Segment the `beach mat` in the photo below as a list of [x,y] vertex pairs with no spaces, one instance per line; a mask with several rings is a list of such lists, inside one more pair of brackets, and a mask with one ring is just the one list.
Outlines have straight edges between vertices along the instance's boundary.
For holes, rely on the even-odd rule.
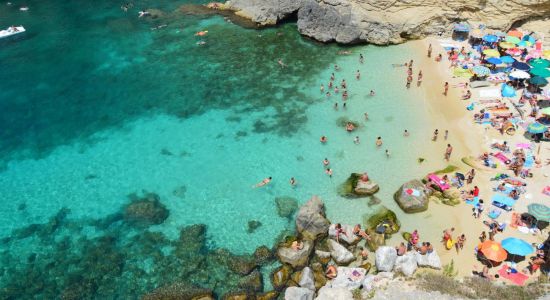
[[514,284],[519,286],[523,286],[525,282],[529,277],[526,275],[520,272],[514,273],[509,273],[509,275],[506,271],[508,266],[504,265],[499,269],[498,274],[503,278],[505,278],[509,280],[514,283]]
[[471,200],[466,200],[465,203],[471,205],[475,206],[476,208],[479,203],[479,197],[475,197]]

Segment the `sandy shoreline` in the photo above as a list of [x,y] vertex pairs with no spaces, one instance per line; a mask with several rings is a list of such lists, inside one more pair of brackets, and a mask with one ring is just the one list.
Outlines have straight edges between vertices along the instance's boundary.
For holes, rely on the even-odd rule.
[[[423,40],[409,42],[414,50],[424,53],[423,60],[414,62],[413,75],[416,83],[418,69],[422,70],[424,76],[422,85],[426,93],[425,105],[432,119],[426,121],[432,123],[440,132],[440,138],[437,142],[430,146],[432,155],[441,154],[441,169],[447,165],[442,157],[446,144],[442,136],[445,129],[449,129],[449,141],[454,149],[450,164],[459,167],[461,172],[465,173],[472,168],[461,162],[461,158],[467,156],[477,156],[484,151],[488,151],[491,139],[506,139],[511,145],[525,140],[521,134],[503,137],[493,130],[488,131],[473,122],[471,113],[467,111],[466,106],[471,102],[460,100],[464,88],[453,88],[457,84],[467,80],[453,77],[444,51],[436,38],[428,38]],[[431,203],[427,213],[418,214],[418,220],[425,219],[417,228],[408,228],[404,226],[401,231],[419,230],[422,241],[430,241],[435,245],[443,264],[449,264],[453,259],[459,277],[470,276],[474,266],[481,267],[475,256],[475,248],[479,243],[479,236],[482,231],[488,232],[488,227],[483,224],[482,220],[490,220],[485,214],[490,208],[490,200],[494,183],[489,180],[497,171],[484,171],[476,170],[477,174],[473,184],[466,188],[472,189],[475,184],[482,190],[480,194],[487,204],[485,213],[480,219],[474,219],[472,212],[473,206],[462,203],[454,207],[441,204]],[[535,178],[529,182],[527,189],[528,193],[534,196],[530,199],[521,199],[515,206],[513,211],[526,213],[528,204],[543,196],[540,192],[544,185],[544,173],[548,173],[548,166],[533,170]],[[455,236],[464,233],[467,239],[463,250],[458,253],[454,250],[446,250],[440,241],[443,229],[455,226]],[[545,235],[522,234],[515,229],[509,228],[495,237],[496,242],[511,236],[524,239],[529,242],[543,242]],[[402,239],[399,234],[388,241],[388,245],[398,244]],[[509,223],[511,213],[504,213],[498,221]],[[449,82],[450,87],[448,96],[443,96],[443,86],[445,82]],[[433,48],[432,58],[428,58],[426,54],[430,43]],[[443,60],[438,64],[434,59],[439,53],[443,53]],[[518,268],[523,269],[527,264],[527,260],[518,264]],[[541,151],[543,161],[548,158],[548,154],[544,155],[545,151]],[[474,88],[472,99],[476,99],[477,93]],[[537,277],[531,276],[530,280]]]

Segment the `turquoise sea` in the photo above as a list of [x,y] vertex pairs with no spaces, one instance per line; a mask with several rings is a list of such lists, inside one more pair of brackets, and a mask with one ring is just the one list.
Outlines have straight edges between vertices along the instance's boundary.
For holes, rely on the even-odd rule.
[[[351,172],[366,172],[382,186],[378,196],[383,204],[398,211],[391,197],[399,185],[430,170],[428,165],[419,165],[416,158],[424,156],[422,148],[432,132],[421,88],[404,89],[405,70],[391,66],[418,56],[406,45],[388,47],[323,45],[299,36],[294,23],[261,30],[241,28],[218,16],[185,15],[178,7],[190,1],[139,1],[126,13],[113,1],[12,1],[12,5],[0,5],[0,27],[23,24],[28,31],[19,37],[0,42],[0,193],[3,202],[0,212],[0,299],[115,299],[134,299],[158,287],[176,282],[213,289],[218,297],[233,290],[269,290],[268,273],[275,265],[261,266],[264,287],[244,285],[234,262],[250,262],[250,255],[260,246],[272,247],[279,236],[294,228],[292,219],[278,216],[275,197],[293,197],[300,204],[317,194],[326,202],[328,218],[336,222],[357,223],[368,209],[369,199],[348,200],[337,196],[337,188]],[[125,217],[125,207],[133,200],[153,197],[168,209],[169,217],[160,224],[147,226],[131,224]],[[344,110],[340,94],[327,98],[318,88],[327,82],[334,71],[338,83],[345,77],[351,95]],[[157,19],[139,19],[136,14],[143,8],[157,8],[165,14]],[[349,134],[338,124],[344,117],[362,124],[356,133]],[[270,175],[274,179],[267,187],[254,189],[250,187]],[[322,160],[328,158],[334,173],[331,179],[324,172]],[[378,150],[374,144],[377,135],[382,137],[385,145]],[[259,221],[262,226],[249,230],[249,221]],[[288,182],[294,176],[299,184],[292,188]],[[194,36],[200,30],[209,30],[205,37]],[[330,140],[325,145],[318,141],[323,134]],[[26,13],[18,10],[22,4],[31,7]],[[358,53],[365,55],[365,64],[359,64]],[[411,132],[409,139],[402,136],[404,128]],[[360,145],[353,144],[354,135],[360,136]],[[353,51],[351,55],[337,55],[342,50]],[[361,80],[355,80],[356,69],[361,70]],[[281,68],[276,61],[280,59],[289,67]],[[157,30],[150,29],[163,23],[168,26]],[[367,95],[371,89],[377,90],[374,98]],[[336,111],[332,105],[337,101],[341,107]],[[391,151],[390,159],[385,156],[385,148]],[[342,70],[333,71],[336,63]]]

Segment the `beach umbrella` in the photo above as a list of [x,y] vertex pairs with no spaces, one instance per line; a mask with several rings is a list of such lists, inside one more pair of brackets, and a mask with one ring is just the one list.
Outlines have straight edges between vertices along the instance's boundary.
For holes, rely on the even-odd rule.
[[531,77],[532,76],[528,73],[524,71],[520,70],[515,70],[508,75],[516,79],[527,79]]
[[510,254],[522,256],[525,256],[533,252],[533,247],[527,242],[521,239],[520,239],[512,237],[511,238],[507,238],[501,241],[502,248],[503,248]]
[[523,37],[523,33],[519,32],[521,31],[516,30],[512,30],[507,33],[507,36],[510,36],[515,37],[519,39]]
[[533,44],[537,41],[536,40],[533,36],[529,35],[525,35],[524,37],[523,35],[522,41],[526,41],[532,44]]
[[541,114],[550,116],[550,107],[546,107],[546,108],[540,110],[540,112]]
[[527,41],[520,41],[517,45],[519,46],[517,47],[521,47],[524,48],[532,46],[532,43],[531,43]]
[[486,60],[486,61],[491,64],[497,65],[502,63],[502,62],[499,58],[495,57],[491,57]]
[[535,123],[531,123],[527,128],[527,130],[529,133],[536,134],[543,133],[549,130],[548,129],[545,125],[544,125],[538,122],[533,122]]
[[506,84],[502,84],[501,95],[504,97],[512,97],[516,96],[516,92],[514,88]]
[[550,60],[539,58],[538,59],[534,59],[530,61],[529,60],[529,65],[530,65],[534,68],[548,68],[546,67],[550,66]]
[[528,64],[523,62],[515,61],[512,65],[513,68],[520,70],[527,71],[531,69],[529,65]]
[[495,31],[494,30],[493,35],[499,36],[497,37],[502,37],[506,36],[506,33],[505,33],[501,31]]
[[507,42],[503,42],[499,43],[499,45],[501,48],[508,49],[516,47],[513,43]]
[[545,68],[534,68],[529,71],[532,75],[534,75],[544,77],[550,77],[550,70]]
[[490,74],[490,69],[484,66],[478,65],[473,67],[472,71],[479,76],[486,76]]
[[484,51],[483,49],[483,54],[484,54],[489,57],[500,57],[500,53],[495,49],[485,49]]
[[508,255],[506,251],[502,248],[501,244],[498,243],[490,240],[486,240],[478,246],[478,250],[488,259],[492,261],[499,262],[504,261],[507,257]]
[[548,82],[545,78],[538,76],[534,76],[536,77],[533,77],[528,81],[532,84],[538,86],[543,86],[549,83]]
[[504,63],[509,64],[513,64],[511,63],[515,62],[515,59],[510,56],[503,56],[499,59]]
[[532,215],[534,217],[539,221],[550,222],[550,208],[547,206],[542,204],[534,203],[528,205],[528,213]]
[[507,54],[514,55],[518,55],[522,53],[522,51],[518,48],[510,48],[512,49],[508,49],[505,51]]
[[526,58],[528,61],[531,58],[538,58],[542,57],[542,52],[541,50],[533,49],[531,50],[530,50],[527,57]]
[[490,43],[496,42],[498,39],[499,38],[495,35],[488,34],[484,36],[483,35],[483,40]]
[[470,32],[470,36],[476,38],[481,38],[483,36],[483,32],[479,29],[477,28],[475,29]]
[[453,75],[457,77],[469,78],[473,76],[472,72],[468,69],[460,68],[461,67],[457,67],[453,69]]
[[505,39],[505,41],[513,44],[517,44],[520,43],[521,40],[517,37],[508,35]]

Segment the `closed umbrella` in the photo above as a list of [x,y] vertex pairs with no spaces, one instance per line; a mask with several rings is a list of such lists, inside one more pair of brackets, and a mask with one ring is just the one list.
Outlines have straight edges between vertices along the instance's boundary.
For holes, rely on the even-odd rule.
[[539,58],[538,59],[534,59],[530,61],[529,60],[529,65],[530,65],[534,68],[548,68],[546,67],[550,66],[550,60]]
[[527,71],[531,69],[529,65],[526,63],[517,61],[512,64],[513,69],[514,68],[520,70]]
[[546,107],[546,108],[540,110],[540,112],[541,114],[550,116],[550,107]]
[[490,74],[490,69],[484,66],[478,65],[473,67],[472,71],[479,76],[486,76]]
[[516,47],[515,44],[508,42],[503,42],[499,43],[499,45],[501,48],[508,49]]
[[495,49],[487,49],[483,51],[483,55],[484,54],[488,57],[500,57],[500,53]]
[[495,57],[491,57],[486,60],[486,61],[491,64],[497,65],[502,63],[502,62],[499,58]]
[[527,79],[531,77],[532,76],[528,73],[524,71],[520,70],[515,70],[508,75],[516,79]]
[[515,62],[515,59],[510,56],[504,56],[500,57],[500,60],[504,63],[509,64],[513,64],[511,63]]
[[498,243],[490,240],[486,240],[478,246],[479,251],[488,259],[492,261],[499,262],[504,261],[507,257],[507,252],[502,248],[501,244]]
[[534,68],[530,70],[530,73],[533,75],[544,77],[550,77],[550,70],[545,68]]
[[525,256],[533,252],[533,247],[527,242],[521,239],[510,237],[512,238],[507,238],[501,241],[502,248],[503,248],[510,254],[522,256]]
[[516,44],[520,43],[521,40],[517,37],[508,35],[505,39],[505,41],[511,43]]
[[519,32],[521,31],[516,30],[512,30],[507,33],[507,36],[511,36],[516,37],[519,39],[523,37],[523,33]]
[[488,34],[484,36],[483,35],[483,40],[490,43],[496,42],[498,39],[499,38],[495,35]]
[[528,205],[528,213],[532,215],[534,217],[539,221],[541,221],[550,222],[550,208],[547,206],[542,204],[534,203]]
[[545,78],[538,76],[534,76],[536,77],[533,77],[528,81],[532,84],[538,86],[543,86],[549,83],[548,82]]
[[544,125],[538,122],[533,122],[535,123],[531,123],[527,128],[527,130],[529,133],[536,134],[544,133],[544,132],[548,131],[548,128]]

